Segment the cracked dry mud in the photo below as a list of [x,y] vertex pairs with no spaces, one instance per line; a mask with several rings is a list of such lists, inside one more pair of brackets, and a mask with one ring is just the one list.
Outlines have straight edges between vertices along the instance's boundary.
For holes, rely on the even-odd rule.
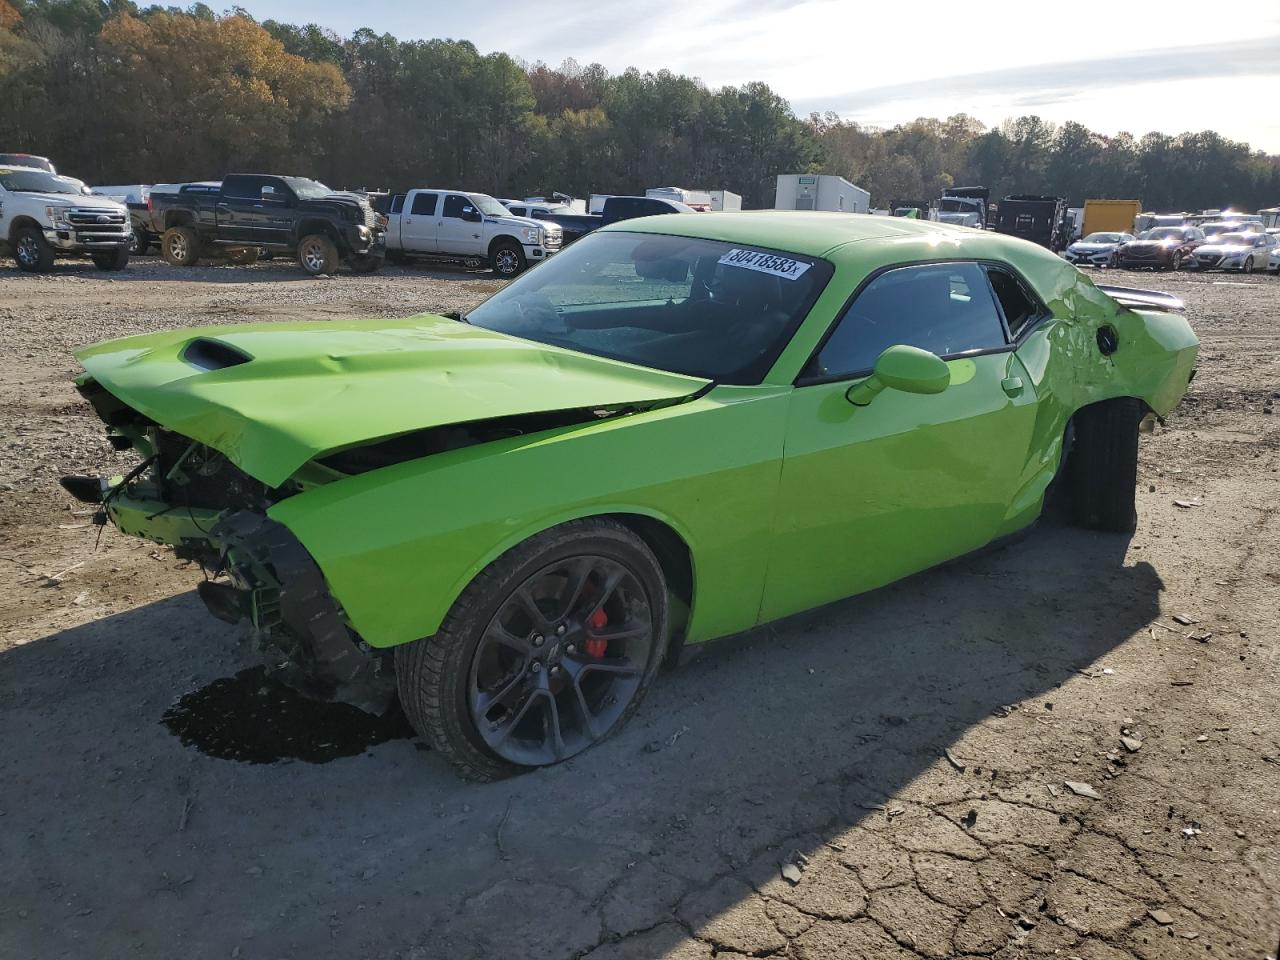
[[[332,762],[251,765],[205,756],[174,738],[159,719],[177,697],[238,671],[233,630],[207,617],[191,590],[198,576],[163,551],[94,529],[55,485],[59,473],[119,465],[69,386],[71,348],[109,335],[193,323],[445,310],[476,301],[495,285],[482,276],[403,269],[316,282],[272,265],[182,271],[144,260],[118,281],[72,265],[43,280],[0,269],[0,624],[0,957],[136,957],[589,958],[593,960],[767,956],[806,958],[1076,957],[1085,960],[1264,957],[1280,940],[1280,738],[1276,709],[1279,564],[1276,510],[1280,454],[1280,279],[1110,274],[1111,281],[1167,289],[1184,297],[1203,343],[1199,377],[1167,426],[1141,442],[1138,533],[1130,540],[1046,523],[1017,544],[711,648],[700,659],[660,679],[632,726],[604,745],[559,767],[486,787],[459,783],[440,759],[402,738]],[[1091,784],[1101,799],[1075,795],[1065,781]],[[784,862],[803,868],[795,884],[780,875]]]

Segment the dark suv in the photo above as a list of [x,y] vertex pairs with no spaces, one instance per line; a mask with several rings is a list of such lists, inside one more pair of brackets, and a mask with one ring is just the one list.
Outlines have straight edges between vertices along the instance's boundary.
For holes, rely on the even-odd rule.
[[385,256],[385,234],[377,215],[365,199],[353,194],[336,192],[309,178],[254,174],[227,174],[216,188],[151,194],[151,218],[155,230],[162,231],[161,250],[166,261],[176,265],[192,265],[207,251],[220,250],[239,263],[253,263],[260,250],[295,255],[303,270],[313,275],[333,273],[342,262],[358,273],[376,270]]

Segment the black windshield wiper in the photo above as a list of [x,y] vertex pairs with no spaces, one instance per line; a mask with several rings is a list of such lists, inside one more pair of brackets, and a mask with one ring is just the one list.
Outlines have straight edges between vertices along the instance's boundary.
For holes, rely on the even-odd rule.
[[469,323],[465,315],[460,311],[449,311],[440,315],[448,319],[463,323]]

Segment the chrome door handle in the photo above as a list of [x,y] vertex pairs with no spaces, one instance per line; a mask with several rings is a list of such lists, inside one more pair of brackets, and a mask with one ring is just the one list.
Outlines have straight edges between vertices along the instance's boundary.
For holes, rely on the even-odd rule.
[[412,224],[413,220],[410,218],[405,218],[401,221],[405,224]]
[[1008,396],[1013,397],[1019,396],[1023,393],[1024,387],[1023,381],[1020,377],[1013,376],[1005,378],[1001,382],[1001,387]]

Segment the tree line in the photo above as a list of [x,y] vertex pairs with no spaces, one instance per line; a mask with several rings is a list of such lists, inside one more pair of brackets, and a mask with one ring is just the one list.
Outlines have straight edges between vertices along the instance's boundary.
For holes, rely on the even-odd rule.
[[869,190],[877,207],[896,200],[929,201],[949,186],[984,184],[994,192],[1060,194],[1076,205],[1091,197],[1138,198],[1147,209],[1178,210],[1232,205],[1249,210],[1280,204],[1280,159],[1211,132],[1103,136],[1074,121],[1057,126],[1027,115],[990,129],[963,113],[944,119],[923,118],[888,129],[859,125],[831,113],[800,118],[764,82],[710,89],[697,79],[668,71],[611,73],[600,65],[523,63],[504,53],[481,54],[471,42],[439,39],[405,41],[364,28],[345,38],[318,26],[256,20],[240,7],[220,16],[201,2],[187,8],[136,5],[130,0],[0,0],[0,151],[25,151],[53,157],[60,169],[94,184],[214,179],[231,170],[305,174],[345,188],[453,185],[500,195],[630,193],[661,185],[732,190],[749,206],[771,206],[776,173],[809,172],[837,174]]

